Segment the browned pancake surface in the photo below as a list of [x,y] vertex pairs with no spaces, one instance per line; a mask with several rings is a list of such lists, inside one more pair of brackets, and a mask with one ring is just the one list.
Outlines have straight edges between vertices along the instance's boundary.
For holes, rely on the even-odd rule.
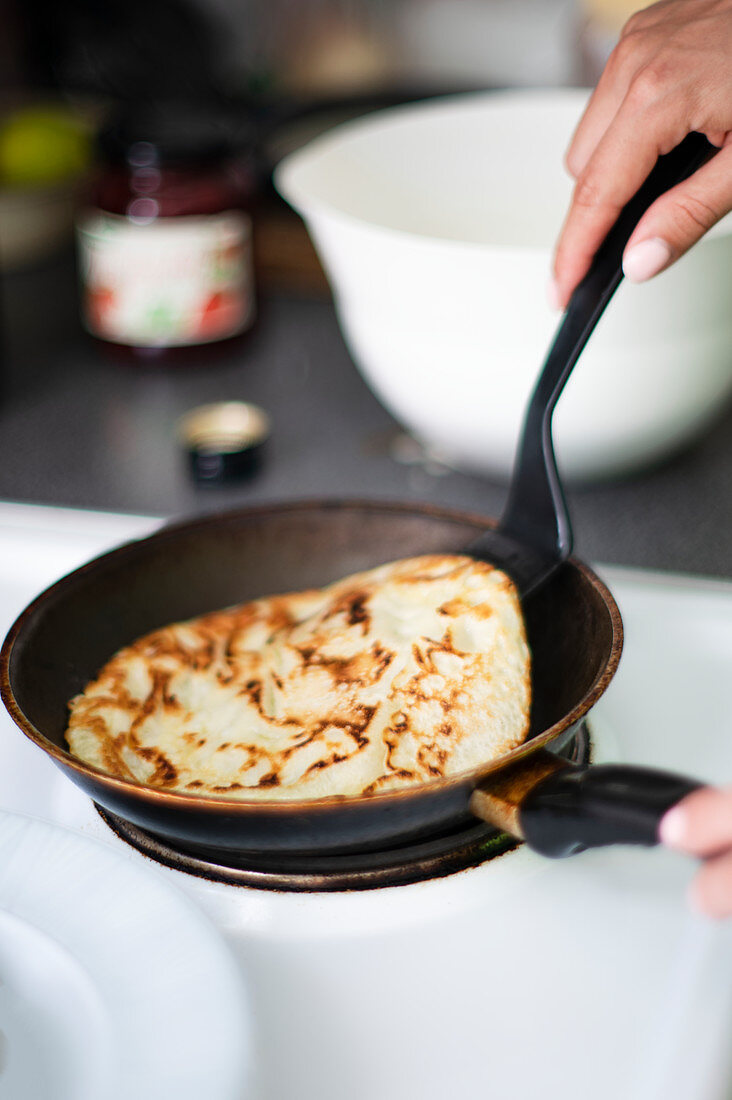
[[456,555],[431,555],[400,561],[348,577],[324,589],[266,598],[157,630],[117,653],[71,705],[67,738],[73,754],[111,774],[167,789],[248,799],[307,798],[376,792],[464,771],[511,749],[526,738],[530,700],[529,656],[518,599],[509,578],[489,565]]

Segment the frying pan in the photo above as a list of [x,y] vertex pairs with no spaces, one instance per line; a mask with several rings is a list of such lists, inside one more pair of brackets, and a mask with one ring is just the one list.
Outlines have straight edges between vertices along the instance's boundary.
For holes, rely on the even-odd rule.
[[576,561],[565,562],[545,585],[523,601],[533,662],[530,740],[504,757],[463,775],[363,798],[328,798],[306,802],[248,802],[154,789],[106,775],[74,758],[63,748],[69,703],[118,648],[160,626],[267,593],[321,586],[338,577],[391,560],[429,552],[459,552],[488,526],[483,518],[422,507],[370,503],[312,502],[241,510],[172,526],[99,557],[58,582],[35,600],[12,627],[0,657],[3,701],[19,727],[101,806],[146,830],[188,848],[228,849],[240,852],[293,851],[330,853],[365,850],[436,834],[470,818],[470,797],[488,775],[568,736],[610,681],[621,653],[622,631],[619,613],[607,589],[588,568]]
[[[558,855],[613,842],[656,844],[658,823],[667,809],[699,784],[681,777],[628,766],[576,767],[548,750],[564,743],[610,682],[623,648],[620,614],[608,590],[589,568],[570,556],[571,531],[551,445],[551,412],[581,349],[621,279],[622,248],[642,212],[653,199],[709,156],[711,146],[699,135],[692,135],[667,158],[663,158],[619,219],[572,299],[529,406],[506,511],[498,527],[479,517],[414,506],[332,502],[286,505],[235,512],[174,526],[100,557],[63,579],[36,599],[14,624],[0,652],[0,693],[13,721],[104,809],[177,846],[212,857],[216,852],[334,854],[394,846],[447,831],[477,816],[518,835],[543,854]],[[69,702],[119,648],[163,625],[270,593],[320,587],[339,577],[395,559],[431,552],[469,552],[504,566],[518,583],[532,655],[532,716],[525,744],[468,772],[377,795],[298,801],[251,802],[155,789],[107,775],[71,756],[63,746]]]
[[[545,748],[561,746],[604,691],[617,666],[622,646],[622,625],[616,604],[602,581],[580,561],[566,560],[544,585],[525,598],[523,607],[532,658],[532,713],[527,743],[469,772],[371,796],[291,802],[250,802],[154,789],[109,776],[71,756],[63,746],[69,703],[119,647],[160,626],[266,593],[324,585],[338,576],[418,553],[457,552],[488,527],[485,518],[424,507],[369,503],[315,502],[246,509],[175,525],[104,555],[63,578],[34,601],[13,625],[0,654],[1,697],[15,722],[77,784],[102,807],[177,846],[203,852],[335,854],[371,850],[437,834],[469,821],[474,812],[496,821],[495,806],[502,814],[510,783],[530,789],[538,775],[555,772],[536,786],[526,836],[544,851],[551,837],[566,847],[620,840],[653,843],[658,814],[692,787],[689,783],[635,768],[572,768]],[[554,799],[565,799],[566,775],[576,783],[576,798],[555,812]]]

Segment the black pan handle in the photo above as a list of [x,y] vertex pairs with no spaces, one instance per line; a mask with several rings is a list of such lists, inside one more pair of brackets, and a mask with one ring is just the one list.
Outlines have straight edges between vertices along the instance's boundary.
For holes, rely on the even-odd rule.
[[572,295],[527,407],[505,510],[498,529],[536,550],[544,565],[539,572],[546,573],[571,554],[573,534],[553,451],[551,424],[554,407],[586,343],[623,277],[622,260],[624,249],[641,217],[656,199],[689,176],[718,151],[701,133],[691,132],[672,152],[660,157],[645,182],[625,206],[593,258],[589,270]]
[[535,785],[521,803],[517,814],[521,831],[528,846],[543,856],[562,857],[591,848],[614,844],[634,844],[650,846],[659,843],[658,830],[663,815],[684,797],[702,786],[699,782],[677,775],[653,769],[619,764],[608,764],[585,767],[564,767]]

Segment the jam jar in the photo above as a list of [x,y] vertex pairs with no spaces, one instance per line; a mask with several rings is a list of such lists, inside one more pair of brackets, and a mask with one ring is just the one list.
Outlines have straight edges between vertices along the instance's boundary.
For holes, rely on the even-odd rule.
[[83,324],[94,336],[140,359],[180,358],[187,350],[235,339],[251,329],[255,314],[251,213],[253,179],[247,145],[240,132],[213,111],[176,104],[156,104],[130,108],[99,134],[100,164],[90,186],[89,201],[76,220]]

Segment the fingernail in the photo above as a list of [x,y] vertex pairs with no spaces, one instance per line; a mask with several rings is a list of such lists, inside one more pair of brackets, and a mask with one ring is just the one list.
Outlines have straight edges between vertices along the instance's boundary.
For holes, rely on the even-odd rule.
[[651,278],[662,270],[671,261],[672,251],[667,242],[660,238],[650,238],[635,245],[628,249],[623,258],[623,273],[632,282],[639,283]]
[[551,278],[546,289],[546,298],[549,306],[552,311],[557,312],[562,309],[558,284],[554,278]]
[[682,844],[686,833],[686,815],[681,807],[676,806],[670,809],[662,818],[658,830],[659,838],[663,844],[670,848],[676,848]]

